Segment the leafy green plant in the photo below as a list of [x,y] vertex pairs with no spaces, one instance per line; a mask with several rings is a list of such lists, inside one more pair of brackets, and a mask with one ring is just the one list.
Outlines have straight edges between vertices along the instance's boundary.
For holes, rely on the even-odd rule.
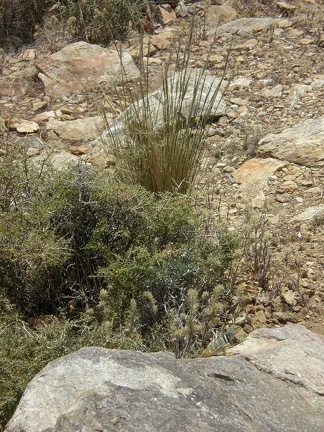
[[2,191],[0,233],[1,242],[0,251],[1,285],[8,297],[26,314],[31,315],[54,313],[61,307],[67,307],[69,300],[90,306],[97,303],[100,290],[104,287],[109,292],[111,316],[115,326],[123,325],[127,308],[133,298],[137,301],[144,291],[150,291],[159,305],[158,318],[162,318],[171,301],[181,303],[189,288],[198,284],[206,289],[212,290],[213,283],[222,283],[232,258],[231,251],[237,246],[223,241],[220,228],[217,240],[210,241],[204,238],[200,218],[194,207],[193,197],[168,193],[160,194],[158,199],[150,192],[139,186],[130,186],[82,164],[57,173],[45,165],[41,168],[35,166],[27,160],[23,148],[21,153],[8,150],[0,162]]
[[[224,323],[236,286],[229,274],[238,240],[221,225],[214,236],[206,236],[206,229],[193,196],[167,192],[156,195],[140,186],[129,185],[81,163],[56,173],[47,160],[40,166],[28,159],[25,148],[8,144],[0,159],[0,401],[0,420],[3,424],[11,415],[27,383],[48,361],[84,346],[98,345],[110,348],[122,348],[148,350],[172,349],[178,357],[198,354],[210,340],[213,329]],[[41,328],[35,328],[30,318],[53,313],[59,318]],[[74,301],[73,315],[69,306]]]

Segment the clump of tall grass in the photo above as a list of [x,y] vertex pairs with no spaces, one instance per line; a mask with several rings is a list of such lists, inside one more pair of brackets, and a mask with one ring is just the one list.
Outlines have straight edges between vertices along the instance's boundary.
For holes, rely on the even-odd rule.
[[[136,100],[129,81],[124,80],[118,96],[121,102],[125,101],[125,109],[119,117],[108,128],[107,136],[115,151],[117,158],[117,171],[131,183],[136,183],[155,193],[177,191],[181,193],[186,193],[192,185],[201,166],[201,162],[204,154],[204,138],[206,131],[206,126],[224,104],[220,90],[224,85],[224,76],[226,69],[226,63],[222,78],[212,77],[207,71],[209,56],[213,46],[212,42],[202,68],[191,68],[190,64],[193,41],[194,25],[193,20],[188,40],[184,45],[180,38],[170,55],[161,75],[162,87],[153,93],[149,93],[150,83],[148,66],[141,63],[142,72],[139,87],[140,100]],[[175,71],[171,71],[171,65],[175,65]],[[126,108],[129,99],[132,103]]]

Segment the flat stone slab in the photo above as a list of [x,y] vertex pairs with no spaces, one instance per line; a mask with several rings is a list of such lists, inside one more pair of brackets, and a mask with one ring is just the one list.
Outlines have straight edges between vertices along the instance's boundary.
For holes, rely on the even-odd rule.
[[301,122],[290,128],[288,128],[277,134],[270,134],[261,139],[258,144],[257,155],[263,157],[270,156],[293,163],[310,167],[320,167],[324,166],[324,118],[320,118],[313,120],[308,120]]
[[93,88],[101,83],[109,85],[114,85],[126,79],[135,79],[139,77],[139,71],[134,62],[130,54],[123,50],[122,55],[114,49],[108,49],[95,45],[89,44],[85,42],[77,42],[67,46],[60,51],[48,57],[36,62],[36,66],[39,72],[39,77],[44,83],[46,94],[55,97],[67,96],[71,94],[83,94],[85,91]]
[[80,119],[63,121],[54,119],[50,119],[47,124],[46,129],[49,131],[53,131],[60,139],[74,141],[88,141],[94,139],[99,134],[105,130],[106,124],[104,118],[101,116],[95,116],[93,117],[88,117]]
[[206,34],[210,35],[216,32],[220,35],[227,33],[230,34],[236,34],[240,36],[244,36],[253,34],[257,32],[269,29],[271,27],[276,27],[280,26],[285,27],[292,25],[288,20],[272,18],[273,17],[264,17],[260,18],[241,18],[227,23],[215,28]]
[[301,213],[293,217],[290,221],[291,222],[297,222],[315,221],[316,219],[320,219],[324,220],[324,204],[321,205],[309,207],[304,211]]
[[264,192],[268,187],[267,183],[270,176],[274,174],[279,169],[286,165],[288,163],[272,158],[261,159],[255,158],[245,162],[241,167],[234,171],[232,175],[235,182],[240,183],[239,189],[242,196],[243,200],[253,204],[251,206],[259,208],[263,206],[265,201],[265,196]]

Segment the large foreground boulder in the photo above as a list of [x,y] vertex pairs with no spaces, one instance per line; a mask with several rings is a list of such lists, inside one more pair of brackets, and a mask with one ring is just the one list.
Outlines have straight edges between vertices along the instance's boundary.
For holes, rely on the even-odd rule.
[[29,384],[13,417],[7,426],[6,432],[111,431],[185,431],[190,432],[205,431],[255,431],[315,432],[323,431],[324,395],[324,338],[301,326],[289,324],[282,328],[256,330],[240,345],[231,350],[234,355],[192,360],[176,360],[171,353],[146,354],[139,352],[112,350],[101,348],[85,348],[49,363]]

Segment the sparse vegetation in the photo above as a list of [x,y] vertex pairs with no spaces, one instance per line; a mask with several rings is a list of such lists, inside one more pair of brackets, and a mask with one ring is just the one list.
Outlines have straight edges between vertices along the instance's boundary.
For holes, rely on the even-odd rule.
[[56,5],[59,14],[63,19],[66,25],[70,27],[75,36],[92,43],[100,43],[104,44],[114,40],[124,40],[128,33],[131,27],[139,27],[142,18],[146,11],[145,2],[142,0],[87,0],[80,2],[76,0],[59,0]]
[[23,43],[28,43],[32,42],[35,25],[41,23],[47,6],[50,2],[49,1],[35,0],[1,0],[0,5],[0,47],[16,48]]
[[[142,72],[140,83],[126,83],[108,91],[107,98],[118,114],[134,104],[126,113],[123,134],[109,137],[117,157],[117,167],[103,172],[85,163],[56,172],[47,158],[36,166],[32,156],[23,146],[12,129],[13,118],[30,118],[42,110],[55,110],[55,117],[63,120],[97,114],[103,87],[88,92],[79,104],[47,99],[39,88],[33,97],[3,96],[1,100],[0,199],[0,430],[12,414],[27,383],[51,360],[85,346],[151,351],[170,350],[179,358],[199,356],[212,338],[221,334],[234,320],[241,328],[238,341],[255,328],[304,319],[321,317],[321,297],[316,295],[322,282],[320,242],[323,236],[323,218],[320,213],[312,222],[291,223],[292,212],[318,202],[323,185],[320,168],[287,166],[268,179],[268,189],[264,190],[266,208],[245,214],[240,188],[234,180],[234,171],[248,159],[256,156],[258,142],[266,133],[281,130],[303,117],[322,116],[321,104],[314,103],[323,91],[315,86],[301,97],[295,110],[287,101],[295,82],[309,85],[321,69],[319,50],[323,46],[323,14],[313,13],[291,17],[291,30],[272,28],[250,35],[259,43],[252,48],[236,33],[232,38],[233,51],[227,64],[226,36],[222,35],[211,48],[211,54],[219,60],[210,61],[207,45],[207,15],[200,10],[189,26],[183,19],[177,28],[190,36],[172,43],[173,53],[160,50],[143,64],[141,58],[135,57]],[[0,51],[4,80],[17,79],[34,61],[19,60],[24,53],[6,55],[2,48],[14,48],[35,39],[36,58],[57,51],[73,39],[106,44],[117,38],[119,47],[132,28],[142,26],[142,18],[147,12],[141,1],[56,0],[39,3],[2,0],[0,7]],[[201,83],[207,66],[213,75],[219,74],[224,60],[225,78],[232,74],[252,78],[248,87],[231,89],[232,114],[217,122],[207,116],[218,89],[205,100],[197,85],[188,108],[190,116],[179,115],[185,103],[185,91],[190,79]],[[238,0],[234,3],[240,16],[279,15],[276,4],[268,0]],[[157,116],[151,110],[148,93],[154,91],[160,63],[166,65],[161,77],[167,102],[158,128]],[[260,95],[261,89],[280,83],[284,85],[283,94],[275,98]],[[45,123],[41,123],[42,157],[49,143]],[[205,106],[205,118],[197,123],[196,104],[200,100]],[[288,198],[284,205],[275,200],[285,192]],[[207,174],[200,169],[202,160],[211,168]],[[212,133],[206,134],[208,120],[213,120]],[[172,106],[171,90],[176,90],[178,97]],[[289,182],[296,182],[296,189],[288,190]],[[22,22],[29,6],[30,15]],[[143,99],[143,105],[135,104],[138,99]]]
[[[180,193],[186,193],[191,187],[201,167],[201,163],[205,148],[204,138],[206,134],[206,127],[221,102],[221,90],[224,75],[220,80],[206,75],[209,56],[213,46],[213,41],[201,69],[190,68],[190,56],[194,31],[195,15],[191,23],[187,44],[180,39],[171,53],[161,76],[162,88],[158,95],[153,96],[149,95],[150,84],[145,66],[141,67],[142,73],[139,84],[140,92],[140,99],[135,99],[130,85],[126,80],[123,84],[119,96],[119,100],[124,101],[123,113],[119,125],[113,125],[108,136],[109,144],[113,146],[118,161],[117,170],[126,181],[139,184],[155,193],[176,191]],[[170,64],[176,64],[177,74],[170,69]],[[133,102],[127,106],[129,99]]]
[[[212,336],[212,329],[225,323],[225,316],[236,288],[228,273],[238,244],[237,239],[221,225],[212,237],[206,237],[202,218],[196,208],[194,197],[177,193],[162,193],[157,197],[139,186],[130,186],[82,164],[56,173],[46,161],[42,166],[34,165],[28,160],[24,149],[8,144],[0,163],[1,204],[0,245],[1,293],[1,375],[6,378],[0,382],[0,405],[2,419],[8,418],[22,390],[31,377],[51,359],[85,345],[99,344],[107,347],[149,350],[170,349],[179,357],[199,352]],[[51,314],[61,317],[59,321],[34,329],[33,318]],[[16,383],[8,393],[9,381],[14,379]],[[20,368],[16,363],[18,356],[24,359]]]
[[128,34],[131,28],[141,29],[143,19],[147,19],[146,14],[147,6],[144,0],[87,0],[83,1],[73,0],[49,0],[45,1],[39,0],[16,0],[12,1],[2,0],[0,4],[0,46],[11,49],[20,47],[23,43],[31,43],[35,38],[49,45],[50,51],[59,46],[62,41],[72,38],[85,40],[91,43],[107,44],[112,40],[124,40]]

